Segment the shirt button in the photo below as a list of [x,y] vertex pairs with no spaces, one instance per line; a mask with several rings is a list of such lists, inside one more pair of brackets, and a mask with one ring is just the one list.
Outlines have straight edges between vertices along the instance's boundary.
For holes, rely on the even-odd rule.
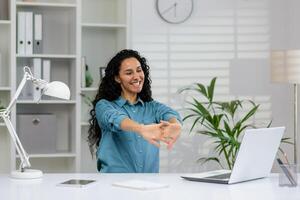
[[139,153],[142,153],[144,151],[140,150],[139,149]]
[[138,134],[138,138],[141,138],[140,134],[139,136]]
[[138,166],[141,168],[144,166],[142,165]]

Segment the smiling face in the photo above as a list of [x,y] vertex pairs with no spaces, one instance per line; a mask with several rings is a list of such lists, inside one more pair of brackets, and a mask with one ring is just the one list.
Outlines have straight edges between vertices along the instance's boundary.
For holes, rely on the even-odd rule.
[[143,87],[144,81],[145,76],[140,63],[136,58],[132,57],[130,58],[124,59],[121,63],[120,69],[119,71],[119,75],[115,77],[115,81],[119,83],[121,86],[122,90],[122,94],[121,94],[125,99],[130,100],[136,100],[137,94],[141,92]]

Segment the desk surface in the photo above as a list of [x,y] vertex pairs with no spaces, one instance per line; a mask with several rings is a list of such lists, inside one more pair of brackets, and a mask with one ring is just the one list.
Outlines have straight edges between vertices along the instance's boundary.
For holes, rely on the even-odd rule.
[[[292,200],[296,199],[300,200],[300,187],[291,188],[278,186],[278,176],[275,174],[267,178],[231,185],[225,185],[208,183],[192,182],[181,179],[179,174],[45,174],[41,180],[18,180],[12,179],[7,175],[0,175],[0,199],[7,200],[54,200],[64,199],[79,200],[86,200],[101,199],[106,200],[110,199],[123,200],[132,200],[137,199],[142,200],[187,200],[191,199],[204,200],[215,200],[219,199],[226,200],[261,200]],[[124,188],[114,187],[111,183],[133,179],[168,184],[168,188],[153,190],[142,191]],[[94,179],[98,182],[84,188],[62,187],[56,185],[67,180],[76,178],[81,179]]]

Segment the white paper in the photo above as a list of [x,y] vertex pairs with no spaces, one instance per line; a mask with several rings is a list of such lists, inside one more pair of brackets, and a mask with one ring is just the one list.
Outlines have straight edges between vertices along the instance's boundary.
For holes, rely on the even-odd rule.
[[169,187],[169,185],[165,184],[152,182],[140,180],[127,180],[129,181],[116,182],[112,184],[114,186],[127,188],[131,189],[142,190],[147,190],[160,189]]

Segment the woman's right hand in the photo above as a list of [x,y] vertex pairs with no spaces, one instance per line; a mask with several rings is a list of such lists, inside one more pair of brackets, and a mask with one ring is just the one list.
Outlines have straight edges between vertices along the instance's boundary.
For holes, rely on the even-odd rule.
[[163,128],[165,125],[164,123],[160,123],[158,124],[153,124],[145,125],[141,125],[140,131],[139,132],[142,137],[150,143],[158,147],[160,147],[159,141],[161,140],[161,137],[163,133]]

